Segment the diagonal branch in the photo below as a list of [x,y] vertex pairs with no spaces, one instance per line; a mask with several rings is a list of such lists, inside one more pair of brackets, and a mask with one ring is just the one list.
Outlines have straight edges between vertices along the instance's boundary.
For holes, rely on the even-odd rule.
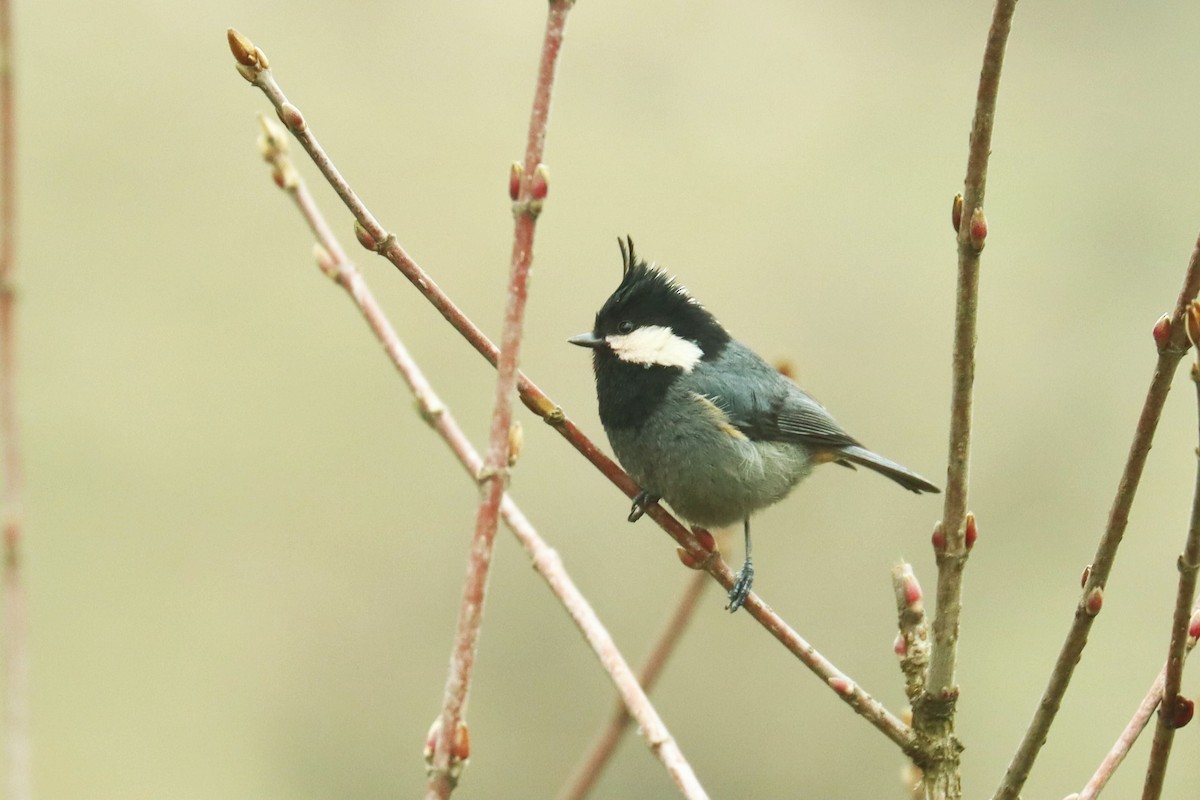
[[[1188,649],[1191,609],[1196,594],[1197,574],[1200,569],[1200,462],[1198,462],[1196,484],[1189,528],[1183,552],[1178,559],[1179,578],[1167,660],[1164,668],[1162,697],[1143,790],[1143,800],[1157,800],[1161,795],[1167,767],[1176,728],[1190,720],[1193,708],[1190,700],[1181,697],[1180,690],[1184,660]],[[1193,345],[1200,339],[1200,301],[1193,300],[1188,306],[1185,326]],[[1198,408],[1200,412],[1200,360],[1192,365],[1191,376],[1196,389]],[[1200,447],[1196,452],[1200,458]]]
[[[558,793],[559,800],[581,800],[589,794],[610,759],[632,720],[628,705],[619,698],[608,725],[581,763],[570,780]],[[652,690],[668,658],[678,643],[697,606],[700,597],[708,581],[704,573],[697,571],[688,582],[673,612],[638,675],[638,682],[647,693]]]
[[[472,478],[483,468],[484,462],[404,346],[355,266],[350,262],[287,155],[282,131],[263,118],[264,133],[261,141],[264,157],[272,165],[276,183],[291,196],[318,242],[317,255],[320,268],[348,293],[418,402],[421,415],[450,448]],[[625,711],[638,722],[653,750],[687,798],[706,797],[689,765],[614,642],[565,569],[556,552],[546,544],[510,496],[503,495],[498,512],[530,556],[534,566],[566,608],[618,690]],[[470,752],[456,754],[465,759]]]
[[[1111,776],[1120,765],[1148,723],[1151,716],[1162,700],[1168,665],[1164,665],[1148,692],[1139,705],[1133,716],[1091,778],[1074,800],[1095,800],[1106,785]],[[1193,607],[1188,629],[1189,633],[1185,647],[1185,655],[1194,648],[1200,635],[1200,602]]]
[[[310,130],[301,112],[289,102],[273,76],[265,54],[237,31],[230,29],[228,38],[241,75],[268,97],[282,120],[354,216],[360,243],[388,259],[470,344],[494,367],[498,362],[499,350],[381,225],[348,184]],[[742,608],[860,715],[911,756],[919,752],[913,730],[838,669],[752,592]],[[518,371],[517,388],[523,404],[552,427],[631,500],[641,490],[618,465],[590,440],[538,386]],[[687,561],[705,571],[728,590],[735,581],[734,573],[718,554],[662,507],[655,503],[646,513],[677,542]]]
[[1103,592],[1128,523],[1129,514],[1176,368],[1188,348],[1184,319],[1187,308],[1200,289],[1200,240],[1198,240],[1189,262],[1183,285],[1173,313],[1160,319],[1154,330],[1158,353],[1156,367],[1138,420],[1133,439],[1104,532],[1098,545],[1084,589],[1075,611],[1073,620],[1032,720],[992,800],[1016,800],[1045,741],[1086,643],[1093,622],[1102,607]]

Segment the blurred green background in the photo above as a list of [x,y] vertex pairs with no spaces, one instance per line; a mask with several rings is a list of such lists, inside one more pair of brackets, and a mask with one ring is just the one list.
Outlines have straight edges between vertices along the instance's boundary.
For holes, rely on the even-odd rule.
[[[266,51],[283,86],[376,216],[488,332],[497,334],[511,242],[507,165],[522,154],[545,2],[16,4],[20,161],[20,395],[27,463],[28,578],[33,629],[35,782],[42,798],[372,798],[416,796],[423,788],[422,740],[440,705],[477,492],[414,411],[408,394],[345,296],[314,268],[307,231],[258,158],[254,115],[269,105],[234,72],[224,30],[235,25]],[[628,234],[765,357],[793,359],[801,381],[866,443],[938,481],[944,476],[955,255],[948,208],[960,185],[990,2],[581,2],[568,25],[547,147],[553,187],[539,227],[523,366],[588,432],[600,438],[588,356],[564,341],[585,328],[620,276],[616,236]],[[960,655],[965,789],[989,797],[1038,700],[1104,522],[1154,361],[1150,326],[1173,303],[1200,224],[1199,5],[1026,0],[1018,8],[1001,89],[987,204],[991,230],[983,265],[971,503],[982,531],[968,569]],[[900,755],[743,614],[730,618],[711,589],[654,698],[713,797],[900,798]],[[941,499],[910,496],[872,475],[827,468],[756,522],[757,590],[803,635],[893,709],[903,705],[888,568],[908,557],[930,593],[935,577],[928,539]],[[462,799],[551,797],[608,716],[613,692],[579,636],[505,530],[498,543],[469,718],[475,752],[458,795]],[[1092,640],[1025,797],[1059,799],[1088,778],[1160,668],[1194,482],[1197,410],[1181,368]],[[645,652],[687,579],[669,539],[651,524],[626,525],[627,501],[523,408],[527,443],[511,489],[634,662]],[[494,374],[390,266],[353,246],[352,252],[434,385],[478,444],[486,434]],[[672,797],[672,784],[637,739],[625,741],[595,797]],[[1166,796],[1194,798],[1200,727],[1179,734]],[[1138,794],[1147,748],[1139,746],[1109,792],[1115,798]],[[350,218],[300,161],[332,221],[352,246]]]

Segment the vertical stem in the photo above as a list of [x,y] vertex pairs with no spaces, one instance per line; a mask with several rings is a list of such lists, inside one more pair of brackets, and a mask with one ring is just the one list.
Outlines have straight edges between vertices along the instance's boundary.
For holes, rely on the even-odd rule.
[[976,336],[980,254],[987,233],[983,210],[994,117],[1002,66],[1016,0],[997,0],[984,54],[970,139],[968,162],[964,185],[962,214],[958,232],[958,270],[947,481],[943,518],[944,546],[937,554],[938,568],[936,612],[932,624],[932,651],[925,692],[914,707],[914,727],[933,741],[927,762],[920,765],[925,771],[927,797],[960,798],[959,746],[954,737],[954,715],[958,689],[956,682],[957,644],[962,593],[962,574],[968,554],[965,535]]
[[452,657],[426,798],[444,800],[451,795],[457,779],[452,770],[452,746],[463,723],[473,670],[500,506],[506,489],[509,432],[512,422],[512,400],[516,390],[519,356],[537,216],[541,201],[532,197],[533,184],[542,161],[553,83],[566,20],[573,3],[569,0],[550,0],[526,149],[524,173],[515,207],[515,222],[510,279],[497,367],[498,375],[488,449],[480,479],[484,487],[470,550]]
[[15,268],[15,136],[11,7],[9,0],[0,0],[0,445],[3,449],[4,484],[3,493],[3,535],[4,543],[3,592],[4,596],[3,633],[5,648],[4,684],[4,728],[7,797],[13,800],[27,800],[32,797],[31,750],[29,731],[29,675],[27,603],[20,569],[23,522],[22,497],[22,469],[15,401],[15,297],[13,279]]

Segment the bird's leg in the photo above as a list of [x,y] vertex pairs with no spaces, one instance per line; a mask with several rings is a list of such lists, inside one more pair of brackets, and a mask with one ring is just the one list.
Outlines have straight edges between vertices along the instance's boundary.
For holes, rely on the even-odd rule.
[[648,506],[656,502],[661,498],[646,490],[641,490],[636,496],[633,501],[631,509],[627,519],[632,523],[638,521],[644,514]]
[[729,601],[727,609],[732,613],[740,608],[751,591],[754,575],[754,569],[751,557],[751,548],[750,525],[749,516],[744,519],[745,551],[745,559],[732,588],[729,592]]

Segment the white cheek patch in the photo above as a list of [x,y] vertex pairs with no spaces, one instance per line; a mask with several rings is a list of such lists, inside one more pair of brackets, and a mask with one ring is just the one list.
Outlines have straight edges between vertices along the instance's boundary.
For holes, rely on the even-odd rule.
[[611,335],[606,337],[606,341],[614,353],[623,361],[648,366],[678,367],[689,373],[701,359],[703,355],[701,348],[694,342],[675,335],[670,327],[656,326],[645,326],[627,334]]

